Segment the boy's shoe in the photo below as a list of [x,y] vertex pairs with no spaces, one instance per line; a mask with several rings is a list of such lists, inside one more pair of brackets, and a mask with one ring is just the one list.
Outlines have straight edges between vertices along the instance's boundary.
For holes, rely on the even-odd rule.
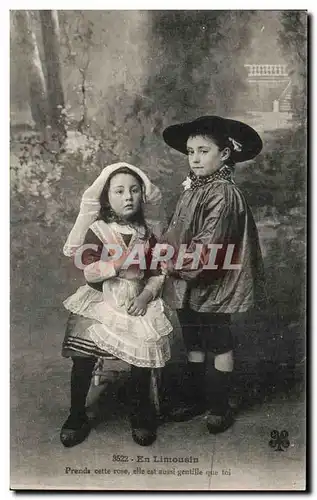
[[60,439],[63,445],[68,448],[72,447],[81,443],[87,438],[90,432],[91,428],[87,415],[77,416],[70,414],[69,416],[63,425],[60,434]]
[[206,418],[207,422],[206,423],[209,433],[214,434],[222,433],[232,426],[234,422],[234,412],[232,408],[228,407],[223,414],[218,415],[212,412],[209,412]]

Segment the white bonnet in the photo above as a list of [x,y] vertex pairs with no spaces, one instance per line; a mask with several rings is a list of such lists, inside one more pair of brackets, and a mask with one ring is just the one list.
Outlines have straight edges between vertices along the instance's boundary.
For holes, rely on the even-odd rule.
[[124,167],[129,169],[139,175],[143,182],[144,188],[144,204],[158,204],[161,200],[161,193],[158,187],[153,184],[145,173],[139,168],[124,162],[118,162],[105,167],[91,186],[87,188],[83,195],[81,202],[79,214],[63,248],[63,252],[66,256],[70,256],[74,255],[76,251],[83,243],[87,232],[92,223],[97,219],[100,209],[100,203],[99,199],[103,189],[110,175],[117,170]]

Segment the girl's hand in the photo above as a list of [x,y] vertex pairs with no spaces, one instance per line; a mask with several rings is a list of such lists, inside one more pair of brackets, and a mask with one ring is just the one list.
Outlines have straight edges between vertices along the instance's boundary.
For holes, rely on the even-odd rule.
[[127,311],[129,315],[136,316],[145,315],[147,310],[147,305],[150,301],[153,298],[151,293],[147,291],[142,291],[141,294],[134,299],[132,301],[129,305],[128,303]]

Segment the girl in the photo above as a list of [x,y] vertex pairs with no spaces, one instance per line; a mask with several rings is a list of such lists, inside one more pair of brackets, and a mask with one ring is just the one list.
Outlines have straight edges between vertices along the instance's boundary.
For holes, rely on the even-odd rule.
[[[207,425],[211,434],[225,431],[233,422],[233,414],[228,401],[231,373],[233,369],[233,341],[230,329],[230,314],[244,312],[254,305],[257,298],[263,297],[263,266],[256,225],[245,198],[232,179],[235,164],[254,158],[262,150],[262,142],[256,131],[244,123],[215,116],[203,116],[194,121],[171,126],[164,130],[163,138],[169,146],[188,156],[190,170],[174,213],[163,239],[177,250],[181,244],[187,245],[187,256],[181,269],[175,269],[171,260],[168,269],[174,294],[173,304],[177,311],[188,353],[187,388],[179,407],[172,411],[172,417],[176,420],[187,419],[208,409]],[[194,259],[190,259],[191,251],[193,258],[199,244],[203,246],[198,267],[192,266]],[[226,258],[228,250],[231,254],[230,270]]]
[[[70,414],[62,428],[60,437],[64,446],[71,447],[81,442],[88,436],[90,428],[85,409],[85,405],[93,371],[97,358],[115,356],[131,365],[131,386],[128,392],[130,399],[130,417],[133,440],[142,447],[152,444],[156,438],[155,413],[150,400],[150,384],[151,368],[163,367],[170,356],[169,334],[173,328],[164,313],[164,305],[159,297],[164,279],[163,273],[150,271],[151,251],[156,239],[151,235],[144,218],[143,207],[144,203],[155,203],[160,200],[159,191],[139,168],[125,163],[119,163],[106,167],[98,178],[84,194],[79,215],[64,247],[64,254],[74,256],[76,265],[82,265],[87,284],[81,287],[63,303],[71,313],[62,350],[63,357],[72,357],[73,363],[71,378],[71,403]],[[112,251],[117,252],[117,257],[111,256]],[[135,263],[138,255],[140,266]],[[117,251],[118,247],[122,252],[121,256]],[[127,265],[129,257],[131,265]]]

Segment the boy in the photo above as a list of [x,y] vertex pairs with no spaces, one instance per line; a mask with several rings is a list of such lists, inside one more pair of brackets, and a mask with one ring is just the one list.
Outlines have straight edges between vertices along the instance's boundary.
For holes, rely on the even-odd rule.
[[[263,265],[256,226],[250,209],[243,195],[232,180],[232,174],[236,163],[250,160],[260,153],[263,143],[256,131],[244,123],[215,116],[204,116],[193,121],[170,126],[163,131],[163,138],[169,146],[188,156],[190,170],[169,226],[163,236],[163,241],[179,250],[183,244],[187,245],[185,263],[178,269],[170,262],[167,269],[170,276],[174,293],[173,305],[177,310],[188,355],[186,392],[181,406],[172,412],[172,417],[180,422],[208,409],[207,426],[210,433],[224,432],[233,422],[233,412],[228,402],[233,368],[233,341],[230,326],[231,314],[246,311],[252,307],[263,290]],[[194,266],[198,249],[200,253],[199,266]]]

